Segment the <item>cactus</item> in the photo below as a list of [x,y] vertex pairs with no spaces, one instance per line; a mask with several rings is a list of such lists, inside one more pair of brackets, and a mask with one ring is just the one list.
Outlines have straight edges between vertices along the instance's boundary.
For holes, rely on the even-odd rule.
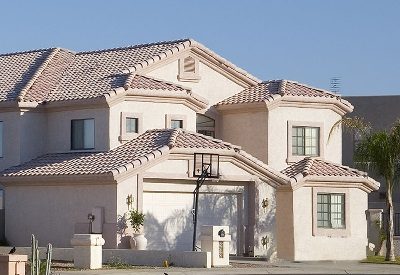
[[40,257],[39,253],[38,240],[37,241],[35,237],[32,233],[31,240],[31,249],[32,253],[31,262],[31,275],[50,275],[51,264],[52,250],[52,245],[48,244],[47,248],[46,257],[46,261],[45,270],[42,271]]

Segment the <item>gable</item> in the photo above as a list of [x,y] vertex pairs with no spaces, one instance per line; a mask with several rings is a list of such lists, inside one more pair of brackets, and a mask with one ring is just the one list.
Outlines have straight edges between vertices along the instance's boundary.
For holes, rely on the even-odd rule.
[[[189,88],[193,92],[205,98],[209,101],[209,107],[224,99],[233,95],[250,86],[249,79],[245,80],[241,77],[235,74],[224,65],[220,63],[210,60],[211,56],[202,56],[190,49],[171,58],[149,67],[145,70],[141,72],[148,76],[160,79],[180,85]],[[194,58],[197,62],[197,68],[196,77],[192,81],[181,77],[181,63],[188,57]]]

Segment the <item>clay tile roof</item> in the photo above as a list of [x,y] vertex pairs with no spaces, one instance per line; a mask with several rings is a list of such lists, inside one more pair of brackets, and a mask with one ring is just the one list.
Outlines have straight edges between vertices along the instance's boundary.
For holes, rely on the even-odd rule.
[[6,169],[2,172],[2,176],[10,177],[11,176],[37,176],[60,175],[82,175],[112,173],[119,169],[127,170],[129,165],[136,167],[141,165],[163,154],[173,148],[193,148],[234,150],[239,148],[223,141],[195,133],[193,133],[178,129],[158,129],[156,130],[149,130],[138,137],[112,150],[105,152],[56,153],[43,155],[26,163]]
[[311,97],[334,98],[339,98],[339,96],[323,90],[311,87],[310,86],[293,81],[285,80],[269,80],[261,83],[250,87],[245,89],[237,94],[227,98],[216,104],[217,105],[224,105],[246,103],[253,103],[257,102],[270,101],[274,100],[274,96],[294,96]]
[[178,85],[161,80],[156,79],[141,75],[135,75],[133,79],[130,84],[130,87],[136,89],[142,89],[157,90],[178,91],[188,91],[188,89],[186,89]]
[[21,90],[25,88],[29,82],[51,53],[53,49],[45,49],[43,50],[38,50],[26,52],[5,54],[0,54],[0,101],[10,101],[17,100]]
[[97,51],[75,53],[57,48],[0,55],[0,101],[8,101],[13,100],[42,102],[92,98],[98,97],[115,89],[123,86],[130,74],[129,70],[133,68],[141,68],[145,66],[170,55],[182,48],[191,40],[185,39],[181,40],[170,41]]
[[281,172],[287,176],[293,178],[298,175],[302,175],[303,177],[310,176],[328,176],[351,177],[366,177],[366,173],[349,167],[322,160],[317,158],[307,157],[295,163],[283,170]]

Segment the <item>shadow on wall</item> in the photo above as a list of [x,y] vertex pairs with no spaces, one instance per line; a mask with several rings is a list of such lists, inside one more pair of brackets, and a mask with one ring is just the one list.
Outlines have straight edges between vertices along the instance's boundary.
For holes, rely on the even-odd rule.
[[[148,250],[173,250],[188,251],[192,250],[193,227],[192,202],[193,194],[173,194],[177,196],[187,196],[186,202],[179,207],[170,210],[164,218],[158,218],[156,213],[145,213],[146,217],[144,226],[145,230],[145,236],[148,241]],[[236,245],[237,234],[237,224],[238,220],[237,203],[237,194],[233,193],[216,194],[212,193],[212,187],[208,186],[201,191],[207,193],[201,193],[199,197],[199,207],[197,235],[197,246],[200,246],[199,238],[202,225],[229,225],[232,237],[232,241],[230,245],[230,253],[236,254],[237,244]],[[160,211],[169,211],[161,206],[160,204]]]

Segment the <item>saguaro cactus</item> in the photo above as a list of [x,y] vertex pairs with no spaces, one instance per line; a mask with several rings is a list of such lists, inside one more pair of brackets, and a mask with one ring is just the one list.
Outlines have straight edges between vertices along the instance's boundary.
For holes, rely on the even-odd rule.
[[49,275],[50,273],[51,265],[52,249],[52,245],[50,244],[47,245],[46,260],[45,272],[43,273],[41,270],[41,264],[39,252],[38,241],[32,233],[31,240],[31,249],[32,253],[31,262],[31,275]]

